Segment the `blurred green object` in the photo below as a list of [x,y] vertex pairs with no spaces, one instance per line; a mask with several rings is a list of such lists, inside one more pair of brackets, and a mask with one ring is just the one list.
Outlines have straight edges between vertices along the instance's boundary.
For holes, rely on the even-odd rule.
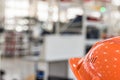
[[106,8],[105,7],[101,7],[100,10],[100,12],[105,12],[106,10]]

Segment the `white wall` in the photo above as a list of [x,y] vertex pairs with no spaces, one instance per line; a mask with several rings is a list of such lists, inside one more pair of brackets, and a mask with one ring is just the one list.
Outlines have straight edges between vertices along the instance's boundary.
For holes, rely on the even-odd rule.
[[[85,43],[84,36],[78,35],[63,35],[65,36],[59,35],[49,35],[51,36],[46,36],[45,39],[44,49],[45,57],[47,61],[54,61],[52,62],[57,61],[61,61],[70,59],[72,57],[80,57],[84,56],[85,47]],[[68,78],[72,78],[73,80],[77,80],[76,79],[69,66],[68,64],[67,74]]]
[[67,60],[72,57],[79,57],[84,56],[84,46],[85,40],[84,42],[84,37],[79,35],[72,35],[74,36],[68,35],[62,36],[58,35],[54,36],[56,35],[52,35],[50,36],[46,36],[45,39],[45,44],[44,48],[45,50],[46,60],[51,61],[52,61]]

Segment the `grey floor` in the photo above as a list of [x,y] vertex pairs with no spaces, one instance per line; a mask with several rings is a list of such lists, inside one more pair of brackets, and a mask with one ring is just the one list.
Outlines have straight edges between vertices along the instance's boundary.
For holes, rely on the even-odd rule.
[[0,62],[0,69],[5,70],[6,74],[5,76],[5,80],[13,80],[15,78],[18,80],[25,80],[26,77],[35,73],[35,71],[34,62],[30,62],[25,60],[21,58],[11,58],[13,59],[3,58],[5,59],[1,59]]

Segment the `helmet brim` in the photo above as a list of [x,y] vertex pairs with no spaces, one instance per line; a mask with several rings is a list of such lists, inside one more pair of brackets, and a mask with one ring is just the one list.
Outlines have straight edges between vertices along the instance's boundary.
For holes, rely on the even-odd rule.
[[76,77],[78,79],[76,80],[81,80],[81,79],[78,69],[77,69],[79,61],[82,59],[80,58],[71,58],[70,60],[69,58],[69,63],[72,70],[72,71]]

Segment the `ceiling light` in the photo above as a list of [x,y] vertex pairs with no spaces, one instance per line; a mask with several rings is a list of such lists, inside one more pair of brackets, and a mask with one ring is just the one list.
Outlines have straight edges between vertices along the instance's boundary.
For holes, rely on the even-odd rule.
[[100,18],[101,14],[102,13],[95,11],[97,12],[93,12],[92,11],[91,16],[98,18]]
[[21,26],[17,26],[16,29],[17,32],[22,32],[23,28]]
[[80,8],[72,7],[74,8],[69,8],[67,12],[68,13],[67,17],[68,19],[72,19],[76,17],[76,15],[83,15],[83,13],[84,13],[82,9]]
[[120,6],[120,0],[112,0],[112,4],[117,5],[115,6]]

